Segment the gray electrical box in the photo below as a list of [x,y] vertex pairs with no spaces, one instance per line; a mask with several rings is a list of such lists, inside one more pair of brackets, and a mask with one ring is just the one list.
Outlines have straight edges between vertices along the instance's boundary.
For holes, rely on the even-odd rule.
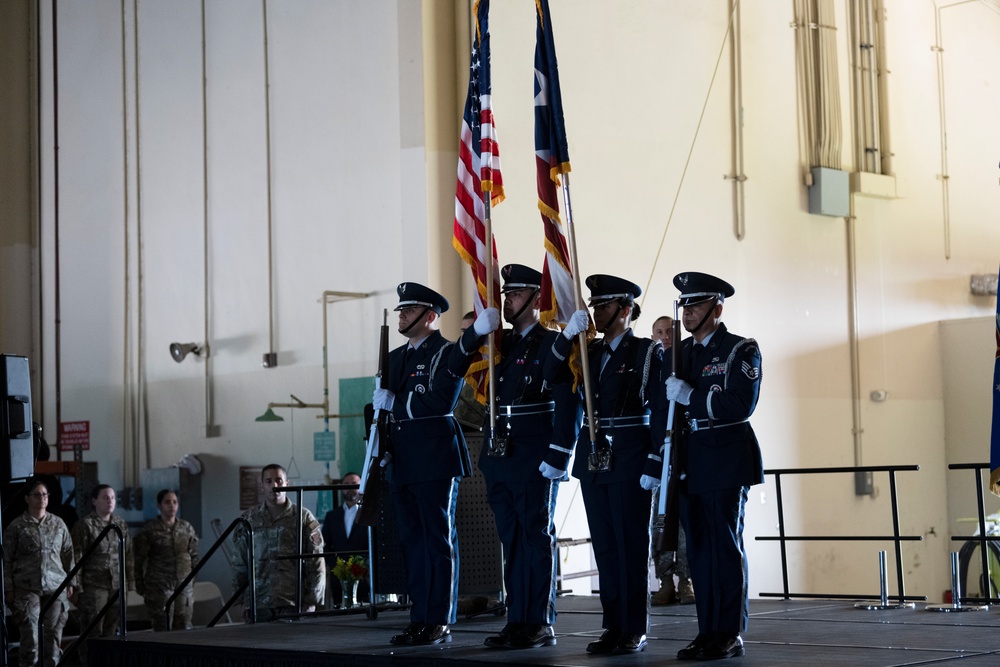
[[823,167],[811,167],[812,184],[808,189],[808,199],[809,213],[829,216],[844,217],[850,215],[850,195],[849,172]]
[[201,475],[193,475],[186,469],[175,467],[146,469],[141,472],[141,481],[143,493],[143,518],[148,521],[158,516],[159,510],[155,499],[160,490],[167,489],[177,492],[180,504],[179,516],[192,524],[198,536],[204,536],[202,529],[202,508]]

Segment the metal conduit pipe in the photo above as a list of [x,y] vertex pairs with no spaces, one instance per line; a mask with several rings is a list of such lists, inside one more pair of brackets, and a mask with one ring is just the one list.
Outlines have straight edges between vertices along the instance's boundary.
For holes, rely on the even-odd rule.
[[[138,0],[133,0],[134,84],[133,88],[135,119],[135,148],[136,152],[135,167],[136,174],[135,179],[136,194],[135,203],[137,258],[136,262],[137,280],[137,352],[136,356],[137,370],[137,390],[138,414],[133,424],[134,432],[132,443],[131,471],[124,470],[125,481],[126,485],[138,486],[140,478],[140,467],[139,456],[142,442],[146,443],[148,460],[149,457],[148,407],[146,389],[144,276],[144,249],[141,197],[141,155],[140,98],[138,10]],[[127,455],[123,463],[130,461]]]
[[744,153],[742,88],[740,0],[730,0],[730,14],[732,18],[732,25],[730,33],[731,79],[732,166],[732,170],[730,178],[733,182],[733,198],[734,234],[737,240],[742,240],[745,235],[745,209],[744,184],[747,179],[743,163]]
[[[273,277],[273,239],[271,149],[270,115],[269,71],[267,0],[262,0],[263,46],[265,121],[267,221],[268,273],[268,317],[269,339],[268,355],[275,355],[274,330],[274,300]],[[266,364],[265,367],[271,368],[277,364]]]
[[[850,196],[850,215],[845,218],[847,265],[847,285],[849,334],[849,352],[851,376],[852,429],[854,464],[857,468],[863,465],[863,430],[861,401],[858,302],[857,279],[854,197]],[[855,495],[869,495],[873,493],[871,472],[857,472],[855,480]]]
[[214,401],[212,379],[212,358],[209,341],[210,335],[209,235],[209,193],[207,101],[207,63],[206,10],[205,0],[201,0],[201,42],[202,96],[202,130],[203,152],[202,160],[203,176],[203,336],[204,343],[205,377],[204,399],[205,405],[205,438],[219,437],[220,429],[214,422]]
[[881,168],[880,173],[888,175],[894,175],[890,137],[890,130],[888,120],[890,118],[888,102],[889,97],[888,84],[888,68],[886,60],[885,10],[883,0],[876,0],[876,33],[879,47],[878,54],[879,75],[878,80],[878,105],[880,121],[880,146]]
[[870,161],[870,169],[875,173],[881,173],[881,139],[880,125],[877,107],[875,103],[878,90],[878,55],[876,51],[874,25],[875,21],[873,0],[864,0],[865,9],[864,18],[864,40],[867,47],[864,51],[867,57],[868,93],[866,106],[867,118],[870,128],[872,144],[866,152],[866,161]]

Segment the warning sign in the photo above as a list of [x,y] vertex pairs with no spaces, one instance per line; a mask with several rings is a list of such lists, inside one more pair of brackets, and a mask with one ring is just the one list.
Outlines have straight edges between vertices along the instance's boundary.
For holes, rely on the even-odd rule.
[[59,427],[59,439],[60,451],[74,451],[76,446],[85,451],[90,449],[90,438],[89,421],[75,421],[73,422],[60,422]]

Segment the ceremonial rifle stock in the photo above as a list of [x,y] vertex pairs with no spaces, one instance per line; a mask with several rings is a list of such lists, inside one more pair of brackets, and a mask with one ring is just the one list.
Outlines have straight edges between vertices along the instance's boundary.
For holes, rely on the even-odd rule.
[[[682,435],[681,425],[684,420],[677,413],[675,400],[671,400],[669,404],[663,452],[663,464],[659,493],[657,515],[655,524],[654,547],[657,552],[676,551],[678,546],[679,516],[679,498],[680,470],[678,452]],[[675,303],[673,324],[671,335],[671,376],[676,377],[680,362],[680,323],[677,316],[677,307]]]
[[[361,495],[359,512],[356,521],[363,526],[375,526],[377,522],[378,512],[381,501],[381,460],[387,453],[389,443],[388,414],[387,410],[375,410],[372,419],[365,457],[365,462],[359,489]],[[376,376],[376,388],[382,388],[383,380],[388,377],[388,342],[389,334],[387,320],[387,309],[383,310],[383,324],[380,331],[378,370]]]

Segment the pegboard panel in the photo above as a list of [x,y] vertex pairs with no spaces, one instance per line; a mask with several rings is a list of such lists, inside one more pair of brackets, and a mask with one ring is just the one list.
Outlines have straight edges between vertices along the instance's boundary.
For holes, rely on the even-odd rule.
[[[463,479],[460,484],[456,516],[459,539],[460,567],[459,594],[498,594],[502,589],[502,549],[496,530],[493,515],[486,498],[486,485],[482,474],[474,464],[474,475]],[[406,576],[395,516],[386,485],[384,471],[380,471],[384,500],[380,506],[378,522],[373,539],[374,557],[376,563],[375,580],[376,592],[382,594],[406,594]],[[482,435],[475,433],[466,435],[472,461],[477,463],[482,447]]]
[[502,547],[496,530],[494,516],[487,500],[486,481],[477,465],[483,444],[482,434],[477,432],[469,433],[465,434],[475,474],[461,481],[456,514],[460,553],[459,594],[497,594],[502,590],[503,580]]
[[372,539],[373,555],[376,565],[374,575],[376,592],[380,594],[406,594],[406,575],[394,509],[391,500],[384,470],[380,468],[378,482],[382,491],[377,524]]

